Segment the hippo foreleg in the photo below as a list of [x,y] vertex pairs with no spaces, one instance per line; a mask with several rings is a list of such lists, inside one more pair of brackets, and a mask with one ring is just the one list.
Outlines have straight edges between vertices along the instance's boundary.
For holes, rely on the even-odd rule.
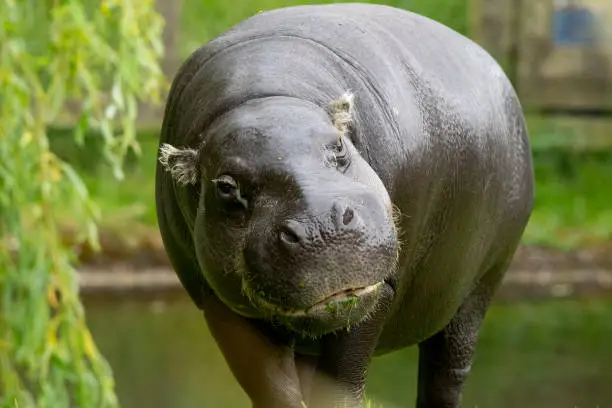
[[319,359],[310,394],[310,401],[306,406],[316,408],[326,408],[336,407],[357,408],[361,407],[363,394],[366,382],[368,368],[375,350],[379,336],[394,296],[394,292],[389,285],[385,284],[381,287],[381,295],[377,309],[368,319],[347,331],[339,332],[324,336],[322,340],[322,351]]
[[417,408],[458,408],[461,402],[462,390],[465,381],[470,371],[475,351],[479,330],[493,295],[504,274],[506,267],[491,270],[478,284],[459,309],[453,318],[445,328],[436,334],[419,344],[419,362]]
[[204,297],[203,306],[204,314],[210,331],[217,343],[230,369],[242,388],[251,400],[254,408],[303,408],[301,392],[294,359],[293,349],[274,343],[257,328],[253,323],[233,312],[222,303],[213,293]]

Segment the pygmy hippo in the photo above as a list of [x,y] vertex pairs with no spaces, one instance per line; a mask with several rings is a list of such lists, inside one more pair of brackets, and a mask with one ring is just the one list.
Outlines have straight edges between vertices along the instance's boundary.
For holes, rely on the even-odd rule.
[[479,327],[517,247],[532,210],[534,183],[531,153],[522,109],[511,83],[492,57],[472,41],[430,18],[387,6],[355,3],[288,7],[264,12],[243,21],[196,50],[181,67],[172,84],[164,114],[156,176],[156,203],[160,230],[168,256],[187,293],[202,313],[229,367],[255,407],[358,407],[362,402],[367,370],[372,357],[418,344],[418,408],[459,407],[463,385],[473,360]]

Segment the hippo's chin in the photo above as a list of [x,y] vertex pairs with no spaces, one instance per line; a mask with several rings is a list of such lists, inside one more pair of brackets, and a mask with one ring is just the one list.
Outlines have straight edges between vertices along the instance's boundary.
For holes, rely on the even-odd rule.
[[297,310],[287,310],[259,299],[257,301],[259,308],[264,309],[271,317],[293,331],[305,337],[316,337],[347,328],[358,323],[368,316],[375,309],[379,296],[380,288],[385,283],[379,282],[373,285],[357,288],[350,288],[335,293],[305,309]]

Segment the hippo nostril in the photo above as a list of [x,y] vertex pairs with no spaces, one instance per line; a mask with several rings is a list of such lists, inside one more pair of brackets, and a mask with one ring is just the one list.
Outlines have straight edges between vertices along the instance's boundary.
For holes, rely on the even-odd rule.
[[353,219],[354,215],[354,212],[352,208],[346,208],[346,209],[344,212],[342,220],[344,225],[348,225]]
[[289,230],[283,229],[280,233],[280,237],[282,241],[292,244],[295,244],[299,242],[299,239],[295,233]]
[[290,222],[285,225],[281,226],[279,230],[279,238],[281,242],[286,245],[293,245],[297,244],[301,242],[301,234],[300,233],[301,229],[299,225],[294,225],[295,223]]

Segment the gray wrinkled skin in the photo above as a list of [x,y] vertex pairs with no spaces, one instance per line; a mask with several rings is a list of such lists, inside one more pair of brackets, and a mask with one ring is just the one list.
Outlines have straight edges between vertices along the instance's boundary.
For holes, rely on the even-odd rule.
[[[361,400],[370,358],[416,344],[419,348],[418,408],[459,407],[462,386],[471,367],[480,324],[512,258],[531,212],[534,192],[531,156],[522,110],[510,82],[495,61],[477,45],[448,28],[419,15],[385,6],[360,4],[288,7],[263,13],[242,22],[197,50],[184,64],[175,78],[168,100],[162,130],[156,188],[156,200],[160,229],[166,250],[185,289],[203,311],[209,327],[238,382],[257,407],[330,407],[337,403],[356,408]],[[346,302],[325,302],[330,295],[370,287]],[[224,199],[220,182],[229,174],[236,183],[230,200]],[[352,103],[340,96],[352,92]]]

